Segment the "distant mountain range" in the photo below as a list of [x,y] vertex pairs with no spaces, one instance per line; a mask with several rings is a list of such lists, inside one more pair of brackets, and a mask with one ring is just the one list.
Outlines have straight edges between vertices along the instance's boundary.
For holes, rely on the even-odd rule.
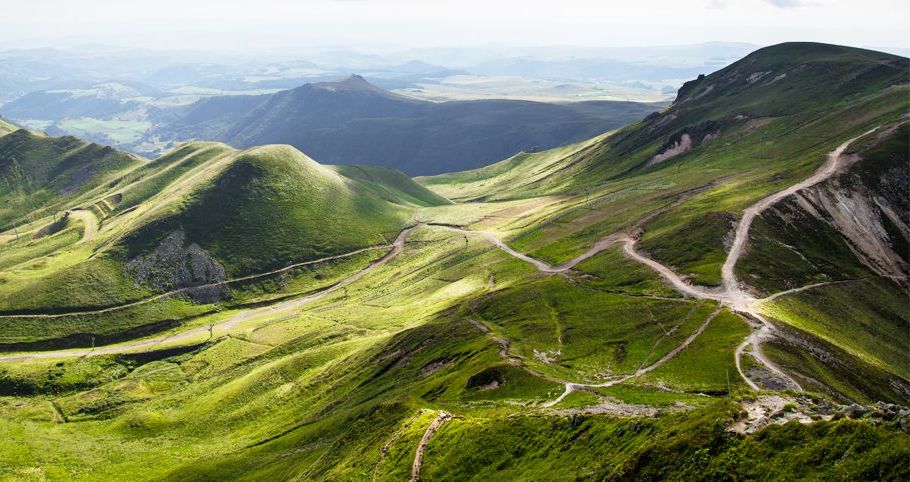
[[479,100],[436,103],[414,99],[386,91],[368,82],[361,76],[353,75],[341,81],[309,84],[294,89],[262,96],[224,96],[208,98],[166,114],[170,118],[162,120],[163,127],[152,134],[164,139],[214,139],[239,147],[281,143],[295,146],[322,162],[342,164],[375,164],[399,169],[411,175],[442,173],[478,167],[519,152],[551,148],[588,138],[640,119],[660,109],[662,105],[630,102],[600,101],[558,104],[509,100]]

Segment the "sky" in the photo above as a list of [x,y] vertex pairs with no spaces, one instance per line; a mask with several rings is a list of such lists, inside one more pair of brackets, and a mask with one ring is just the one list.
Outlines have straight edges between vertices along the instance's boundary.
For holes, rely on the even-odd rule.
[[910,0],[695,0],[651,1],[581,0],[185,0],[0,0],[0,48],[73,47],[96,44],[164,50],[182,49],[255,52],[260,50],[305,51],[310,49],[339,47],[377,51],[422,47],[501,45],[512,46],[570,45],[600,47],[615,47],[692,44],[710,41],[733,41],[764,45],[793,40],[818,41],[864,47],[910,48]]

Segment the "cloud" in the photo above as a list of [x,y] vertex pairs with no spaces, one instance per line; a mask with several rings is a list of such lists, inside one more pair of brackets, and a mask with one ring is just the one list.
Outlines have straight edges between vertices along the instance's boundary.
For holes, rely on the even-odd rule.
[[728,4],[728,0],[709,0],[707,4],[706,8],[714,10],[721,10],[727,8]]
[[764,0],[770,3],[777,7],[782,8],[793,8],[812,5],[813,3],[802,0]]

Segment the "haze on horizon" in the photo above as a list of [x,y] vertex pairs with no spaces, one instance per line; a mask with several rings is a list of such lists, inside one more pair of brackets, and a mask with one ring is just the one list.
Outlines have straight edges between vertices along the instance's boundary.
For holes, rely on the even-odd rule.
[[78,48],[87,44],[160,50],[181,50],[303,52],[313,49],[342,47],[374,51],[427,47],[497,45],[516,46],[571,45],[597,47],[619,47],[692,44],[713,41],[742,42],[765,45],[788,41],[815,41],[907,52],[910,42],[905,22],[910,16],[910,3],[900,0],[694,0],[609,3],[591,0],[562,0],[558,6],[543,0],[463,0],[456,3],[432,0],[260,0],[254,3],[237,0],[143,0],[126,2],[111,0],[47,0],[30,2],[8,2],[0,19],[0,43],[6,48]]

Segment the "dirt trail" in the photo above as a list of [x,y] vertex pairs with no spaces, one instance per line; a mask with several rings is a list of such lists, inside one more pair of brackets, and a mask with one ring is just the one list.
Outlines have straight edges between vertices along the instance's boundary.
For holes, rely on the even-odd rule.
[[82,316],[103,314],[135,307],[195,290],[228,285],[234,283],[260,278],[285,272],[295,268],[353,256],[372,250],[386,249],[393,248],[392,244],[365,248],[342,254],[294,264],[278,269],[270,271],[203,285],[193,286],[167,292],[137,301],[102,309],[49,314],[0,314],[0,319],[7,318],[61,318],[71,316]]
[[742,218],[736,228],[734,242],[722,267],[721,271],[725,297],[728,298],[727,304],[737,311],[750,315],[762,323],[762,327],[751,333],[735,351],[736,365],[740,375],[752,389],[759,389],[758,385],[752,381],[742,369],[741,358],[747,346],[752,346],[751,355],[774,373],[801,390],[801,386],[761,353],[760,346],[763,340],[771,336],[775,329],[773,325],[761,315],[758,305],[763,301],[769,301],[784,295],[823,285],[821,283],[779,293],[762,300],[756,298],[742,288],[735,274],[735,266],[742,253],[747,240],[752,221],[763,212],[778,202],[806,188],[824,181],[840,171],[843,164],[844,152],[854,141],[875,131],[877,127],[844,142],[828,155],[825,163],[810,177],[783,190],[766,197],[744,210]]
[[550,274],[557,274],[564,273],[570,270],[580,263],[592,257],[605,250],[623,238],[623,236],[614,234],[597,241],[588,251],[565,263],[555,266],[517,251],[500,239],[496,234],[485,231],[477,231],[449,225],[430,223],[426,225],[446,229],[464,234],[480,236],[490,243],[511,256],[535,266],[540,272]]
[[722,277],[725,289],[729,293],[743,296],[752,299],[749,295],[742,292],[735,274],[734,269],[748,239],[748,233],[754,218],[781,200],[801,190],[819,183],[827,179],[838,172],[842,166],[843,154],[850,144],[858,139],[874,132],[878,127],[846,141],[829,154],[825,163],[810,177],[781,191],[770,195],[745,209],[736,230],[734,242],[722,267]]
[[[875,131],[878,127],[844,142],[828,155],[825,163],[810,177],[781,191],[768,196],[745,209],[735,231],[735,240],[722,267],[722,288],[710,288],[689,284],[670,268],[635,251],[636,239],[627,234],[617,233],[601,239],[587,252],[561,265],[553,266],[514,250],[491,233],[471,231],[456,227],[443,226],[456,231],[480,235],[505,252],[534,266],[542,273],[563,273],[618,242],[623,242],[625,254],[632,259],[653,269],[682,294],[700,299],[714,300],[731,309],[761,322],[762,326],[751,333],[735,352],[737,369],[750,388],[759,389],[758,385],[751,380],[742,369],[740,360],[747,346],[752,346],[751,355],[775,374],[796,388],[801,389],[798,383],[762,354],[759,347],[762,341],[772,336],[775,328],[758,310],[762,301],[771,301],[781,296],[824,285],[831,282],[815,284],[775,294],[761,300],[742,289],[735,275],[734,269],[748,239],[749,229],[754,218],[781,200],[805,188],[810,187],[829,178],[840,170],[843,164],[844,153],[852,142]],[[609,386],[639,375],[635,374],[601,384],[589,385],[566,382],[566,390],[555,402],[550,402],[547,406],[555,405],[578,387],[593,386]],[[698,330],[685,345],[700,334]],[[658,367],[652,365],[645,373]]]
[[371,478],[373,481],[378,480],[381,464],[387,456],[392,446],[415,421],[428,410],[426,409],[420,409],[412,416],[387,439],[380,450],[379,456],[375,466],[374,467]]
[[100,223],[96,215],[91,211],[83,209],[70,210],[68,216],[82,221],[84,225],[84,231],[80,242],[84,242],[94,238],[98,231]]
[[856,281],[858,279],[846,279],[842,280],[828,281],[815,283],[779,292],[757,300],[760,302],[767,302],[772,301],[780,297],[801,292],[819,287]]
[[[360,279],[371,271],[397,256],[401,252],[410,233],[420,225],[403,229],[391,246],[393,248],[381,258],[374,261],[364,268],[335,284],[309,295],[268,306],[244,311],[224,321],[213,326],[213,330],[228,332],[241,323],[256,317],[271,313],[294,310],[318,300]],[[191,340],[198,335],[203,335],[209,332],[209,327],[202,326],[171,335],[161,336],[123,344],[93,349],[81,349],[32,353],[0,356],[0,361],[13,361],[90,356],[124,353],[153,347],[163,342],[177,343]]]
[[426,430],[417,447],[413,463],[410,481],[415,482],[420,481],[420,474],[427,445],[432,437],[445,422],[452,418],[452,415],[442,410],[437,417],[433,420]]
[[485,334],[500,347],[499,351],[499,355],[510,364],[515,365],[520,365],[522,361],[521,357],[510,355],[509,352],[510,342],[506,339],[493,335],[489,327],[482,322],[474,319],[468,319],[467,321]]
[[[779,201],[803,189],[814,185],[837,173],[842,164],[843,153],[852,142],[876,130],[876,128],[843,143],[828,155],[826,163],[807,179],[761,200],[746,209],[737,227],[734,243],[722,268],[723,289],[709,288],[689,284],[670,268],[637,252],[635,248],[636,240],[628,234],[616,233],[599,240],[587,252],[561,265],[553,266],[514,250],[492,233],[465,229],[448,225],[422,223],[402,231],[387,254],[357,273],[328,288],[308,296],[261,308],[247,311],[215,326],[221,330],[229,330],[241,322],[270,311],[289,310],[312,302],[359,279],[372,269],[383,264],[401,251],[409,233],[419,226],[430,225],[468,234],[479,235],[511,256],[534,265],[540,272],[552,274],[565,273],[581,262],[594,256],[618,242],[624,243],[624,252],[632,259],[653,269],[682,294],[696,298],[717,301],[737,312],[748,315],[762,323],[762,327],[749,335],[736,351],[736,363],[740,374],[750,387],[757,389],[757,384],[750,380],[741,368],[740,359],[746,347],[752,345],[752,355],[771,371],[790,381],[799,389],[798,384],[760,353],[759,344],[774,331],[773,325],[758,312],[761,301],[742,289],[734,273],[734,269],[748,238],[749,229],[754,218]],[[163,341],[183,341],[207,331],[208,327],[200,327],[179,334],[94,350],[78,350],[0,357],[0,361],[90,355],[122,352],[155,345]],[[566,392],[549,405],[555,405],[578,387],[607,387],[641,374],[637,373],[601,384],[588,385],[566,382]],[[817,286],[810,286],[773,295],[763,301],[769,301],[779,296]],[[676,352],[685,348],[705,328],[701,327]],[[24,315],[38,317],[56,317],[62,315]],[[642,374],[657,368],[656,364],[643,370]],[[657,362],[661,364],[668,360],[662,359]],[[713,314],[703,326],[713,319]]]
[[715,300],[724,303],[728,301],[724,293],[719,290],[692,285],[685,281],[671,269],[660,263],[639,253],[635,249],[636,240],[628,236],[624,236],[618,239],[624,243],[624,251],[627,256],[636,261],[649,267],[660,275],[673,286],[676,290],[685,295],[701,299]]
[[[529,370],[533,374],[554,382],[564,384],[565,388],[564,392],[556,399],[545,403],[544,407],[551,407],[559,403],[578,388],[602,388],[609,387],[646,374],[658,368],[674,358],[700,336],[714,318],[722,311],[722,307],[711,313],[699,327],[679,345],[652,364],[638,369],[632,374],[620,377],[601,383],[591,384],[570,382],[548,375]],[[511,365],[522,365],[523,359],[508,353],[510,344],[508,340],[495,336],[487,325],[480,321],[472,319],[466,320],[489,337],[500,346],[499,355]]]
[[652,364],[638,369],[634,373],[601,383],[589,384],[583,383],[565,382],[565,390],[559,397],[542,405],[545,407],[552,407],[559,403],[578,388],[604,388],[613,386],[644,375],[653,371],[671,360],[690,345],[697,337],[703,333],[710,323],[722,310],[722,308],[718,308],[688,337],[679,345]]

